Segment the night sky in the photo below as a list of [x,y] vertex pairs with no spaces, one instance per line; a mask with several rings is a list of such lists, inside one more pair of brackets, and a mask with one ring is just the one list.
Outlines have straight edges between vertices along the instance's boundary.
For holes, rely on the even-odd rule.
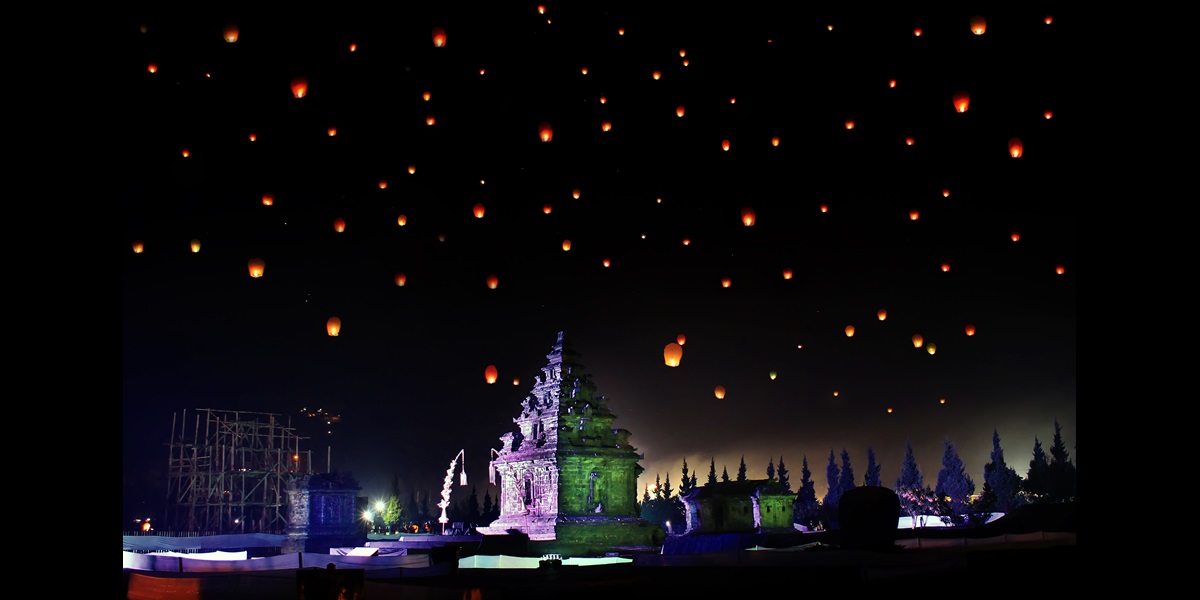
[[[462,448],[469,480],[484,497],[490,448],[508,431],[562,330],[643,458],[642,488],[661,476],[677,488],[684,459],[703,484],[711,461],[734,477],[744,455],[749,478],[765,478],[768,461],[784,460],[795,490],[805,457],[822,497],[829,452],[848,451],[860,486],[873,447],[887,487],[894,484],[908,439],[927,484],[935,484],[946,439],[955,445],[979,491],[997,430],[1008,464],[1025,476],[1036,436],[1048,450],[1057,419],[1072,459],[1076,459],[1076,195],[1067,174],[1072,152],[1071,19],[1048,8],[962,8],[938,13],[793,7],[793,3],[650,9],[638,3],[538,3],[443,3],[377,12],[227,11],[202,7],[186,15],[132,11],[109,41],[118,47],[106,93],[119,101],[112,118],[128,151],[116,158],[121,223],[106,247],[122,254],[123,520],[163,515],[171,419],[201,409],[276,412],[311,437],[302,446],[354,475],[372,501],[388,493],[396,476],[403,491],[437,494],[450,461]],[[304,408],[325,410],[342,418],[328,430],[301,415]],[[684,334],[682,364],[666,367],[662,350]],[[342,323],[338,337],[327,335],[326,322],[336,315]],[[262,278],[248,274],[253,257],[266,262]],[[298,76],[308,81],[302,99],[291,90]],[[968,92],[967,111],[957,112],[954,97]],[[976,15],[987,19],[982,36],[971,30]],[[489,364],[500,372],[494,385],[484,379]],[[552,125],[552,140],[540,140],[541,123]]]

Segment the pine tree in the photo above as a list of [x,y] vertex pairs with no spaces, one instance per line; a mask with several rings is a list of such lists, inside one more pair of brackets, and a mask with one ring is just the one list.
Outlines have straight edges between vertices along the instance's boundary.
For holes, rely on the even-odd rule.
[[698,487],[697,484],[697,479],[696,474],[694,471],[691,476],[690,483],[690,489],[695,489]]
[[778,480],[785,491],[792,492],[789,480],[789,476],[788,471],[785,466],[783,456],[781,455],[778,468]]
[[1024,489],[1031,496],[1033,501],[1038,502],[1043,501],[1048,496],[1049,472],[1049,465],[1046,455],[1043,450],[1039,439],[1035,436],[1035,441],[1033,451],[1033,457],[1030,462],[1028,471],[1024,483]]
[[841,453],[841,472],[838,481],[838,493],[837,497],[840,499],[841,495],[850,490],[856,488],[854,473],[851,466],[850,457],[847,450],[843,449]]
[[471,493],[468,498],[467,512],[465,518],[468,528],[472,529],[481,523],[482,519],[479,507],[479,502],[477,494],[476,486],[472,485]]
[[682,478],[678,493],[680,497],[684,496],[691,491],[694,481],[689,475],[689,471],[686,459],[684,457],[682,468]]
[[727,468],[726,466],[723,466],[722,478],[722,482],[728,482],[730,481],[730,477],[728,473]]
[[654,497],[657,501],[663,499],[663,490],[661,480],[661,476],[656,473],[656,481],[654,491]]
[[652,501],[652,496],[651,498],[649,487],[646,487],[644,493],[641,504],[644,506]]
[[990,456],[990,462],[984,465],[984,484],[979,503],[982,510],[989,511],[996,511],[1007,514],[1022,503],[1020,493],[1021,479],[1014,469],[1006,464],[1003,450],[1000,445],[1000,438],[997,430],[993,431],[993,449]]
[[867,463],[864,481],[864,486],[880,486],[881,465],[877,464],[875,452],[872,447],[868,447],[867,452]]
[[901,469],[896,481],[895,490],[898,494],[905,490],[909,490],[918,491],[924,488],[923,476],[915,459],[910,439],[906,443],[905,454],[902,462]]
[[482,507],[482,522],[485,524],[490,523],[498,518],[498,515],[493,515],[493,511],[497,508],[494,504],[490,492],[485,490],[485,494]]
[[746,473],[747,469],[743,455],[741,459],[740,465],[737,474],[737,481],[742,482],[747,480]]
[[946,503],[951,521],[956,524],[962,524],[970,508],[971,496],[975,490],[975,484],[966,472],[963,463],[951,441],[947,438],[944,442],[944,452],[942,460],[942,466],[937,477],[937,483],[934,489],[937,497]]
[[707,483],[712,484],[717,483],[717,477],[715,467],[715,456],[710,461],[710,471],[708,477]]
[[769,461],[768,466],[766,470],[767,475],[767,479],[773,481],[775,477],[775,469],[773,457]]
[[663,492],[662,496],[664,500],[670,501],[672,498],[673,490],[670,481],[669,471],[666,475],[665,482],[663,488]]
[[811,530],[815,530],[820,522],[820,507],[815,492],[815,484],[812,480],[806,456],[803,456],[800,488],[793,502],[793,521]]
[[1048,470],[1048,500],[1054,502],[1066,502],[1075,500],[1076,490],[1076,469],[1070,458],[1061,434],[1062,427],[1056,419],[1054,423],[1055,431],[1050,451],[1051,458]]
[[410,493],[410,498],[402,510],[402,515],[404,515],[404,523],[411,525],[420,525],[419,511],[420,512],[417,493],[414,489]]
[[827,467],[827,491],[821,503],[821,518],[826,530],[834,530],[838,528],[837,509],[840,496],[840,470],[835,460],[835,454],[831,447]]
[[402,511],[400,506],[398,497],[393,495],[388,498],[382,517],[383,522],[389,533],[395,532],[396,528],[400,521]]

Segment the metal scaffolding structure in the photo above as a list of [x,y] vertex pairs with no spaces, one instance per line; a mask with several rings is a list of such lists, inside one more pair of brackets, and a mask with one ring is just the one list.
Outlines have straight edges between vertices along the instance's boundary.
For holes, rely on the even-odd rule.
[[300,449],[301,436],[291,427],[290,418],[285,426],[278,414],[242,411],[197,409],[190,427],[187,410],[173,416],[168,458],[167,526],[175,530],[217,533],[284,533],[288,523],[286,484],[295,476],[312,473],[312,452]]

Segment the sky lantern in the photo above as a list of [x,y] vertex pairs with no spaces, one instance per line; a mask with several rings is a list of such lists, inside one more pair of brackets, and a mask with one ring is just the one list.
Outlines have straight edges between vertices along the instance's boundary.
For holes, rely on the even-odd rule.
[[983,35],[986,31],[987,25],[986,20],[983,16],[976,15],[970,19],[970,30],[976,35]]
[[543,213],[548,215],[551,214],[552,210],[552,205],[548,203],[547,203],[543,205]]
[[914,348],[921,348],[924,344],[924,339],[922,335],[918,334],[914,334],[911,339]]
[[331,126],[327,128],[327,133],[328,137],[335,137],[337,134],[337,128],[333,126]]
[[357,44],[352,42],[349,46],[349,51],[353,53],[354,52],[356,52],[357,48]]
[[493,365],[488,365],[485,369],[485,379],[488,384],[493,384],[497,381],[498,377],[498,372],[497,368]]
[[911,210],[910,209],[909,216],[910,220],[915,221],[919,219],[919,211],[915,209]]
[[425,91],[422,93],[422,97],[424,101],[429,101],[431,98],[431,92],[429,91]]
[[231,23],[224,26],[223,35],[224,40],[228,43],[234,43],[238,40],[239,32],[237,25]]
[[683,352],[681,345],[675,342],[671,342],[664,347],[663,354],[665,365],[669,367],[678,367],[681,361]]
[[951,191],[947,188],[943,188],[942,193],[943,197],[949,197]]
[[691,245],[690,244],[690,238],[683,238],[682,241],[682,245],[687,246]]
[[1019,137],[1014,137],[1009,140],[1008,144],[1009,154],[1014,158],[1018,158],[1022,156],[1023,152],[1023,145]]
[[967,324],[964,329],[967,336],[969,337],[974,336],[976,332],[976,327],[972,324]]
[[483,218],[485,213],[485,209],[482,203],[476,203],[473,208],[473,213],[476,218],[481,219]]
[[957,113],[965,113],[968,109],[970,100],[969,93],[965,91],[957,91],[952,98],[952,103]]
[[433,126],[435,123],[435,117],[431,115],[427,116],[425,121],[427,126]]
[[1053,114],[1051,110],[1046,110],[1043,115],[1046,120],[1048,120],[1052,118]]
[[134,253],[143,253],[144,249],[144,243],[140,240],[135,240],[132,244],[132,248]]
[[727,288],[731,287],[731,278],[727,277],[723,278],[722,277],[721,284],[722,288]]
[[769,373],[769,377],[772,381],[776,380],[777,376],[777,372],[775,370],[771,370]]
[[855,126],[855,123],[853,119],[847,119],[845,122],[845,129],[849,130],[853,130]]
[[490,289],[497,289],[498,285],[498,277],[494,274],[492,274],[487,277],[487,287]]
[[249,141],[253,142],[257,140],[257,136],[255,132],[250,132],[248,138],[249,136]]
[[381,179],[378,181],[378,185],[379,189],[386,189],[388,185],[388,183],[386,179]]
[[1061,264],[1056,266],[1055,270],[1056,274],[1061,275],[1065,274],[1065,269],[1063,265],[1062,266]]
[[736,97],[731,97],[730,100],[730,104],[735,104],[736,102]]
[[935,355],[937,351],[937,347],[936,343],[927,343],[926,346],[926,350],[929,355]]
[[415,174],[416,169],[415,165],[409,165],[408,168],[408,172],[411,176],[411,174]]
[[603,267],[607,268],[611,266],[611,262],[609,258],[604,258],[602,262]]
[[947,272],[950,270],[950,266],[948,262],[943,262],[940,267],[942,272]]
[[853,337],[855,333],[856,329],[853,325],[847,325],[844,330],[846,337]]
[[606,104],[607,98],[606,100],[606,96],[602,95],[599,98],[599,103],[602,104]]
[[895,88],[897,83],[897,79],[890,79],[888,82],[888,87],[891,88]]
[[553,130],[551,124],[548,122],[542,122],[539,126],[538,130],[539,132],[539,136],[542,142],[550,142],[553,138]]
[[334,227],[335,231],[340,233],[345,231],[346,225],[345,220],[339,217],[335,219],[334,223]]
[[190,248],[192,253],[199,253],[201,244],[198,239],[193,239],[190,243]]
[[661,76],[661,72],[657,70],[655,70],[652,74],[652,78],[655,80],[659,80]]
[[545,14],[546,9],[545,5],[538,5],[537,10],[539,14]]
[[512,381],[512,385],[517,386],[519,385],[520,381],[520,379],[515,377]]
[[147,67],[148,72],[152,74],[156,73],[157,71],[157,65],[154,63],[149,63]]
[[272,206],[274,202],[275,197],[273,193],[267,192],[262,195],[261,201],[264,206]]
[[772,137],[771,142],[772,146],[777,147],[780,145],[780,138],[779,136],[776,136]]
[[185,148],[181,150],[182,157],[186,158],[190,156],[190,151]]
[[588,74],[588,70],[586,66],[585,66],[581,68],[581,74],[586,75]]
[[1044,23],[1047,25],[1051,24],[1054,18],[1050,15],[1046,15],[1044,19]]
[[909,136],[905,138],[905,143],[907,146],[911,146],[915,144],[915,138],[911,136]]
[[579,199],[581,196],[581,190],[577,188],[574,188],[572,192],[572,197],[575,199]]
[[877,311],[877,317],[879,321],[884,321],[887,317],[887,310],[882,308]]
[[819,208],[820,212],[825,213],[827,213],[829,209],[827,204],[821,204]]
[[677,343],[681,346],[685,345],[686,341],[686,335],[681,333],[680,335],[679,333],[676,339],[676,343]]
[[440,48],[445,46],[447,38],[444,28],[438,26],[433,28],[432,33],[432,38],[434,46]]
[[394,278],[395,284],[398,287],[404,287],[406,283],[406,275],[402,272],[397,272]]
[[327,321],[326,326],[327,334],[332,337],[337,337],[339,335],[341,327],[341,319],[335,316],[331,316]]
[[565,239],[562,243],[562,247],[563,251],[569,251],[571,248],[571,242],[569,239]]
[[832,394],[834,397],[838,397],[840,392],[838,390],[834,390]]
[[748,227],[755,225],[756,215],[754,209],[748,206],[741,209],[741,219],[744,225]]
[[253,258],[248,261],[248,267],[249,275],[253,278],[260,278],[263,276],[265,268],[265,261],[260,258]]
[[1014,242],[1015,242],[1019,241],[1020,237],[1020,236],[1019,232],[1013,231],[1011,234],[1010,239]]
[[397,224],[402,227],[406,225],[407,223],[407,219],[406,215],[402,214],[398,216],[397,220]]
[[726,139],[722,141],[722,147],[723,151],[728,151],[730,148],[730,140]]
[[886,410],[886,411],[888,414],[892,414],[893,413],[893,409],[892,407],[888,407]]
[[612,126],[612,125],[611,121],[603,121],[601,124],[601,128],[603,132],[607,132],[611,130]]
[[724,399],[726,394],[726,390],[722,385],[717,385],[714,389],[714,396],[718,399]]
[[789,268],[785,268],[782,273],[783,279],[787,280],[791,280],[793,277],[793,270]]
[[681,105],[676,108],[676,113],[677,117],[683,117],[685,113],[685,109],[683,105]]
[[295,98],[299,99],[304,97],[307,95],[308,87],[308,83],[306,77],[295,77],[291,82],[291,90]]
[[922,28],[918,27],[914,28],[913,32],[914,36],[919,37],[923,34]]

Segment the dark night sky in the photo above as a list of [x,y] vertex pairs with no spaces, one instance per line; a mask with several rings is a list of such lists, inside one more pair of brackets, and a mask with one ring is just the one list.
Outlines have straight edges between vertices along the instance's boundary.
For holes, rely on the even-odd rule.
[[[404,489],[436,494],[451,458],[463,448],[469,479],[485,491],[488,448],[498,448],[560,330],[566,334],[643,458],[643,487],[662,474],[677,487],[684,459],[703,483],[711,460],[734,475],[743,455],[752,479],[783,455],[795,489],[805,457],[822,496],[829,453],[848,450],[860,485],[872,447],[890,487],[910,438],[927,484],[935,484],[945,439],[954,443],[979,490],[996,429],[1008,463],[1024,476],[1036,436],[1048,449],[1057,419],[1073,460],[1076,435],[1076,198],[1070,184],[1072,89],[1069,85],[1071,18],[1046,7],[986,12],[987,32],[971,33],[972,8],[932,13],[801,8],[667,11],[628,4],[547,5],[434,3],[416,10],[258,13],[201,8],[190,14],[129,13],[118,31],[110,92],[120,103],[112,117],[130,151],[117,162],[122,223],[111,247],[123,253],[123,517],[162,516],[167,442],[173,416],[200,408],[272,412],[301,424],[301,407],[319,407],[343,417],[330,434],[316,433],[310,447],[332,446],[333,469],[353,473],[372,500],[388,491],[395,475]],[[686,334],[682,365],[664,366],[663,346]],[[956,113],[951,97],[961,89],[970,93],[969,110]],[[299,75],[308,79],[308,95],[295,99],[289,83]],[[263,278],[248,276],[248,259],[267,262]],[[913,333],[936,345],[936,355],[912,346]],[[343,320],[339,337],[324,332],[331,315]],[[227,22],[239,27],[235,44],[221,38]],[[553,124],[553,141],[538,140],[541,122]],[[1007,151],[1013,136],[1025,145],[1020,159]],[[496,385],[483,380],[489,363],[500,370]],[[432,44],[434,27],[447,31],[445,47]],[[742,208],[754,208],[756,224],[742,225]]]

